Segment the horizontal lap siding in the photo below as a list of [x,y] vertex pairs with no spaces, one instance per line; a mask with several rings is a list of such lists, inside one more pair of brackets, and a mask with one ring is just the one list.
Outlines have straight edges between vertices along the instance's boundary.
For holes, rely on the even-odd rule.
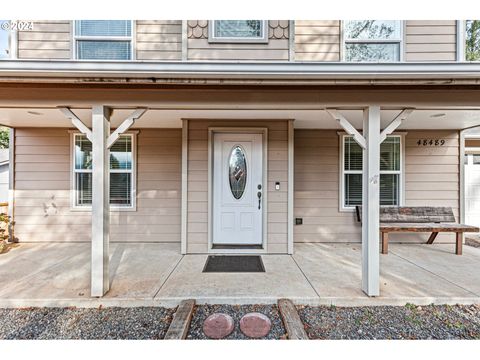
[[33,21],[33,31],[18,31],[18,59],[70,59],[72,54],[71,49],[72,36],[71,31],[71,21],[39,21]]
[[456,61],[456,38],[457,32],[455,20],[430,20],[414,21],[410,20],[406,21],[405,48],[405,55],[406,61]]
[[[335,130],[295,130],[295,192],[294,217],[303,218],[303,225],[295,225],[294,230],[295,242],[359,242],[361,238],[360,225],[356,222],[353,212],[339,212],[339,136]],[[408,131],[405,141],[405,206],[452,206],[458,220],[459,206],[459,150],[458,133],[454,131]],[[424,241],[429,235],[392,234],[392,241]],[[418,139],[445,139],[447,144],[443,147],[417,146]],[[440,235],[436,241],[449,241],[453,239],[451,235]]]
[[[242,122],[193,120],[189,122],[188,143],[188,201],[187,224],[187,253],[206,253],[208,249],[208,136],[208,127],[239,127],[259,127],[268,128],[268,173],[267,178],[268,200],[267,209],[268,213],[267,222],[267,241],[268,253],[287,253],[287,200],[288,178],[288,148],[287,121],[240,121]],[[280,191],[275,191],[275,181],[280,181],[282,185]]]
[[[457,220],[459,222],[460,181],[459,158],[459,137],[457,131],[447,130],[433,130],[415,131],[408,131],[405,147],[406,156],[405,161],[405,206],[447,206],[452,207]],[[427,241],[429,234],[402,234],[402,236],[396,234],[392,236],[392,240],[411,241]],[[445,139],[445,146],[418,146],[417,141],[425,139]],[[453,241],[455,236],[441,233],[435,242]]]
[[[70,135],[67,129],[20,129],[16,130],[15,148],[16,170],[15,177],[15,235],[23,242],[37,241],[76,242],[90,241],[91,223],[90,212],[72,211],[70,201]],[[137,211],[111,211],[111,241],[146,242],[179,242],[181,213],[180,207],[181,187],[181,129],[143,129],[138,133],[137,144]]]
[[181,60],[182,54],[182,20],[136,20],[136,58],[139,60]]
[[295,61],[340,61],[340,50],[341,46],[340,39],[340,21],[336,20],[297,20],[295,23]]
[[[287,61],[289,58],[289,42],[288,38],[277,38],[271,33],[267,43],[210,43],[208,40],[208,26],[206,21],[195,21],[202,23],[203,27],[196,25],[194,28],[189,21],[188,52],[188,60],[255,60],[278,61]],[[270,25],[274,22],[276,26],[279,21],[270,21]],[[285,31],[288,33],[288,23]],[[269,32],[276,31],[269,28]],[[197,37],[197,30],[199,32]]]

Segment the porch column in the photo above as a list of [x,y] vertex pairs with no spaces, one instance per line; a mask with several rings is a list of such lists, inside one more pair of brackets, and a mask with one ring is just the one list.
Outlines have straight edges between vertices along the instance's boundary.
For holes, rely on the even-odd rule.
[[362,290],[369,296],[379,296],[379,220],[380,200],[379,193],[380,171],[380,106],[370,106],[364,110],[363,127],[363,135],[365,139],[366,146],[363,152],[363,163],[362,226]]
[[92,205],[92,228],[91,251],[91,297],[102,297],[109,289],[109,233],[110,217],[109,194],[109,150],[107,146],[108,139],[110,135],[110,109],[102,105],[92,106]]

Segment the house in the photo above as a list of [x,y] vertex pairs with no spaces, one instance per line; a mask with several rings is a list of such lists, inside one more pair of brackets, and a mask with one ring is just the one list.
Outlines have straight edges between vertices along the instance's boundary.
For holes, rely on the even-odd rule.
[[[465,221],[463,194],[463,155],[465,130],[480,126],[480,64],[464,61],[464,21],[316,21],[256,20],[122,21],[124,20],[28,21],[9,35],[10,52],[0,63],[0,125],[12,127],[13,155],[10,160],[13,182],[11,209],[15,223],[15,237],[21,242],[51,242],[91,242],[91,296],[103,296],[108,290],[109,242],[177,242],[181,254],[293,254],[297,243],[362,243],[362,291],[371,296],[379,295],[379,205],[451,206],[458,221]],[[425,242],[427,234],[399,234],[390,241]],[[355,206],[363,204],[363,226],[354,217]],[[452,234],[439,235],[438,242],[454,242]]]
[[0,203],[7,203],[9,194],[9,149],[0,149]]

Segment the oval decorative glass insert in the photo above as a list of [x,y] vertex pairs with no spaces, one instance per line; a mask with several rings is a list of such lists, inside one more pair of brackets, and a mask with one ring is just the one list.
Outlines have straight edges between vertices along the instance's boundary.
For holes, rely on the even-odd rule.
[[236,144],[233,148],[230,154],[229,161],[229,182],[233,197],[238,200],[242,197],[245,190],[247,177],[247,167],[245,153],[242,147]]

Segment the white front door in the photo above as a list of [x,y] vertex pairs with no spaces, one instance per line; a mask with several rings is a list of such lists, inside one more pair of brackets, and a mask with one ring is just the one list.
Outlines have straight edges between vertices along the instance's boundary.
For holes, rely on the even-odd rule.
[[213,244],[234,245],[262,245],[263,210],[264,206],[263,197],[264,190],[263,177],[263,155],[262,134],[250,133],[214,133],[213,160],[213,209],[212,214]]
[[467,225],[480,226],[480,154],[466,154],[465,175],[465,213],[466,217],[465,221]]

